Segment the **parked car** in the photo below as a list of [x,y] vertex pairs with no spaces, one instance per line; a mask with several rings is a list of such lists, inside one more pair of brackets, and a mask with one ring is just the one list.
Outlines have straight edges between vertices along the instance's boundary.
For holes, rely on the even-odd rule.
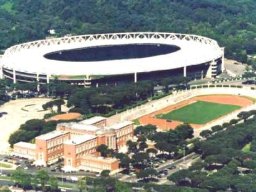
[[171,170],[176,168],[176,166],[174,165],[171,166],[167,169]]

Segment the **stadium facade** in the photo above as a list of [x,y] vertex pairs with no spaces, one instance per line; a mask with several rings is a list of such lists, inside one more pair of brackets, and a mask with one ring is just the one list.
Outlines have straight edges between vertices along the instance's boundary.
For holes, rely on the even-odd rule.
[[60,38],[52,38],[20,44],[11,47],[6,50],[1,60],[1,75],[3,78],[10,79],[15,83],[20,82],[37,82],[41,84],[48,83],[55,78],[73,84],[89,86],[95,86],[103,84],[108,84],[131,81],[136,82],[142,80],[153,79],[157,79],[174,76],[179,76],[190,77],[196,79],[207,77],[208,78],[214,78],[224,70],[224,49],[220,47],[215,40],[200,36],[187,34],[150,32],[138,32],[134,33],[120,33],[100,34],[73,36],[67,36]]

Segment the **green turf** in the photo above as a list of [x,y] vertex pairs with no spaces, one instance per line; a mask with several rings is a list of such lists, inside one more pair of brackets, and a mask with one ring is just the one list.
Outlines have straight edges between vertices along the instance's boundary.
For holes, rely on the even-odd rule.
[[185,123],[204,124],[220,117],[240,108],[240,106],[233,105],[229,105],[216,103],[200,101],[197,101],[197,102],[190,104],[186,106],[170,112],[165,114],[161,114],[156,117],[169,120],[175,120],[180,121]]
[[134,121],[133,119],[134,125],[140,125],[139,119],[135,119]]
[[1,162],[0,163],[0,168],[12,168],[12,165],[10,164],[5,163]]

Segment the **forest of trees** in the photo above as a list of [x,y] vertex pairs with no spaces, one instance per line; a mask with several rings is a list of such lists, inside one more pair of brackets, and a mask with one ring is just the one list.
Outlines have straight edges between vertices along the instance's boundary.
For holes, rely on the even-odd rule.
[[25,0],[21,1],[17,0],[0,0],[0,40],[0,49],[4,49],[15,44],[33,40],[41,39],[49,36],[49,30],[53,28],[56,32],[56,36],[62,36],[68,34],[79,34],[134,31],[159,31],[185,33],[190,33],[207,36],[215,39],[219,41],[220,45],[226,47],[226,57],[233,58],[245,62],[247,59],[247,54],[255,54],[256,42],[255,38],[256,30],[256,1],[252,0],[241,1],[225,0],[145,0],[135,1],[129,0],[125,1],[119,0],[52,0],[37,1]]
[[[195,144],[195,151],[199,154],[201,154],[201,160],[197,161],[188,169],[181,170],[169,176],[170,180],[176,183],[177,186],[185,186],[195,188],[207,189],[207,191],[230,191],[253,192],[256,188],[256,183],[251,181],[255,180],[256,167],[256,163],[255,159],[256,155],[256,140],[255,125],[256,121],[255,110],[247,112],[242,112],[238,114],[239,120],[243,118],[244,123],[234,124],[234,120],[230,121],[230,123],[225,123],[221,126],[216,126],[212,127],[212,133],[207,136],[207,140],[201,140]],[[249,118],[250,115],[253,118]]]

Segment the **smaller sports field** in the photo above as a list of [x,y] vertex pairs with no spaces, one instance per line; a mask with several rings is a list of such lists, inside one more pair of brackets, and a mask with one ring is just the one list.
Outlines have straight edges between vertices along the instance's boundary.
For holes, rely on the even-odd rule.
[[185,123],[200,124],[204,124],[234,111],[241,108],[240,106],[224,104],[209,102],[201,101],[197,101],[193,103],[180,108],[176,110],[170,111],[169,113],[157,115],[157,118],[161,118],[162,119],[180,121]]

